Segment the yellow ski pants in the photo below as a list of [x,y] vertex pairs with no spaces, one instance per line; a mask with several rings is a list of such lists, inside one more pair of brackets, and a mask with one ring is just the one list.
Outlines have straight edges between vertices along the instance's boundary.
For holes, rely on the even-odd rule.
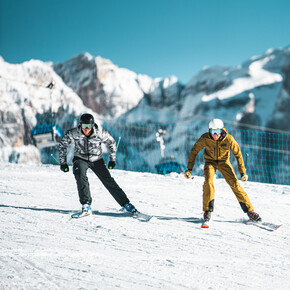
[[234,193],[241,207],[244,212],[253,211],[253,207],[251,203],[247,194],[240,185],[237,178],[230,161],[210,161],[206,160],[204,167],[204,173],[205,179],[203,187],[203,211],[213,211],[214,207],[215,190],[213,182],[214,176],[217,170],[222,174],[226,181],[229,185]]

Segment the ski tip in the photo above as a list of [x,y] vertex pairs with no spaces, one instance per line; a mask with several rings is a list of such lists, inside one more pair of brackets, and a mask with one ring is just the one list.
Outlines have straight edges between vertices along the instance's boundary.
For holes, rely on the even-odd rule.
[[277,230],[283,226],[282,224],[274,224],[269,222],[259,221],[257,222],[249,220],[245,223],[251,225],[255,225],[259,227],[266,228],[273,231]]
[[144,221],[147,222],[151,220],[153,216],[142,213],[138,211],[136,211],[133,215],[133,217],[139,219],[140,221]]
[[209,228],[209,225],[208,224],[205,224],[201,225],[201,228]]

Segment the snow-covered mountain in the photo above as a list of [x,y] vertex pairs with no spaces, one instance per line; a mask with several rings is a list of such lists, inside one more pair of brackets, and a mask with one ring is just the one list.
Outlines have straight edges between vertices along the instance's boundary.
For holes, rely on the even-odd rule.
[[[273,50],[269,49],[265,54],[254,57],[237,67],[229,67],[221,66],[205,68],[188,82],[185,87],[176,94],[174,106],[166,105],[159,106],[154,103],[146,102],[146,97],[141,101],[140,105],[121,117],[122,120],[131,122],[152,120],[152,116],[154,116],[154,120],[166,123],[177,122],[191,122],[194,120],[195,124],[207,124],[209,119],[216,117],[225,120],[225,123],[236,123],[264,127],[281,130],[290,131],[290,114],[288,113],[290,109],[290,46],[286,48]],[[158,113],[153,112],[158,108]]]
[[[93,111],[84,106],[83,102],[79,97],[72,89],[65,85],[61,78],[56,74],[51,65],[38,60],[31,60],[22,64],[10,64],[6,62],[0,56],[0,110],[1,122],[0,139],[1,153],[0,160],[9,160],[16,154],[29,154],[24,160],[40,160],[38,151],[34,146],[34,150],[29,146],[23,146],[32,144],[30,136],[31,130],[43,116],[53,116],[64,119],[70,116],[78,116],[84,111]],[[46,88],[52,82],[55,84],[53,89]]]
[[[234,68],[228,67],[220,67],[206,68],[189,82],[184,91],[186,98],[193,99],[198,97],[200,100],[195,106],[191,106],[190,111],[186,107],[182,113],[182,118],[188,114],[193,114],[205,116],[216,116],[229,121],[236,121],[241,123],[283,130],[290,131],[289,115],[290,103],[290,47],[283,49],[269,50],[263,55],[254,57],[240,66]],[[188,99],[184,102],[188,103]]]
[[[71,99],[81,98],[85,106],[103,117],[120,118],[126,122],[149,121],[169,123],[193,119],[201,123],[204,117],[206,121],[214,116],[230,122],[237,122],[282,130],[290,131],[290,118],[288,113],[290,106],[290,46],[283,49],[269,49],[265,54],[253,57],[238,67],[228,67],[222,66],[205,68],[195,76],[185,85],[181,84],[175,76],[153,79],[146,75],[137,74],[127,69],[118,67],[109,60],[99,57],[95,58],[87,53],[81,54],[63,63],[54,64],[33,60],[17,65],[8,64],[1,58],[0,63],[1,89],[1,98],[5,100],[1,104],[2,108],[8,104],[24,106],[25,110],[31,110],[40,114],[49,109],[51,99],[43,95],[49,95],[49,90],[45,90],[44,86],[53,80],[57,83],[58,93],[54,95],[53,106],[56,111],[63,106],[68,113],[77,113],[79,106],[75,106]],[[16,98],[32,102],[32,108],[18,102]]]
[[94,58],[88,52],[77,56],[63,63],[54,64],[53,68],[62,78],[66,84],[74,90],[81,98],[86,106],[89,107],[99,114],[105,117],[118,117],[133,108],[137,106],[141,99],[145,96],[147,101],[151,104],[161,103],[166,106],[175,102],[177,96],[181,87],[176,77],[171,77],[163,79],[160,78],[154,79],[146,75],[137,74],[125,68],[120,68],[113,64],[110,60],[99,57]]
[[[14,160],[16,156],[22,156],[24,149],[18,149],[23,145],[31,145],[30,131],[41,119],[45,119],[51,113],[61,126],[68,117],[77,118],[83,112],[88,111],[94,113],[99,122],[111,127],[111,133],[115,136],[120,136],[120,124],[126,129],[130,127],[132,131],[121,132],[125,136],[134,137],[133,141],[129,138],[123,138],[119,153],[120,167],[134,170],[136,163],[148,170],[153,170],[160,157],[159,146],[156,141],[155,135],[157,128],[170,129],[166,137],[166,147],[169,153],[173,152],[185,164],[189,148],[194,140],[192,136],[193,128],[202,125],[204,130],[212,117],[222,118],[227,126],[247,128],[243,124],[261,127],[290,131],[290,47],[267,50],[263,55],[253,57],[239,66],[235,67],[218,66],[205,68],[184,85],[174,76],[153,79],[149,76],[137,74],[127,69],[116,66],[109,60],[83,53],[63,63],[54,64],[33,60],[20,64],[9,64],[0,58],[0,112],[3,125],[0,130],[1,160]],[[140,159],[128,167],[128,154]],[[162,124],[148,130],[143,128],[153,123]],[[51,90],[47,86],[52,80],[55,84],[55,88]],[[131,128],[130,125],[142,122],[141,127]],[[23,160],[28,160],[31,153],[27,155]],[[33,156],[37,156],[38,151],[34,150]],[[122,153],[122,145],[127,148]],[[196,131],[194,138],[201,132]],[[22,158],[16,158],[18,162]]]
[[[32,144],[30,133],[32,128],[49,117],[51,122],[57,122],[61,126],[69,117],[78,118],[82,112],[92,112],[98,120],[108,117],[117,117],[136,107],[142,98],[149,104],[173,105],[175,101],[175,95],[179,93],[182,86],[174,76],[163,79],[159,78],[153,79],[145,75],[138,75],[124,68],[119,68],[110,61],[99,57],[94,58],[87,53],[75,57],[62,64],[45,63],[38,60],[27,61],[22,64],[9,64],[0,57],[0,112],[3,125],[0,131],[1,151],[0,160],[15,160],[15,156],[23,156],[16,158],[17,162],[29,160],[29,155],[33,154],[33,160],[40,160],[39,152],[31,147],[18,148],[22,146]],[[55,83],[52,90],[47,87],[51,82]]]

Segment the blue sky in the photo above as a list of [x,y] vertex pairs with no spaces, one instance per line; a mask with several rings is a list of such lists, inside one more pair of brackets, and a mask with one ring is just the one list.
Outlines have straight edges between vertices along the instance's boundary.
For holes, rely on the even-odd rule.
[[147,74],[152,77],[165,77],[171,75],[176,75],[182,83],[186,82],[205,66],[222,65],[236,66],[255,55],[263,54],[268,48],[287,47],[290,43],[290,0],[262,0],[154,0],[50,0],[46,1],[38,0],[0,0],[0,55],[9,63],[19,63],[32,59],[39,59],[45,61],[62,62],[82,52],[88,52],[94,56],[100,56],[111,60],[120,67],[125,67],[137,73]]

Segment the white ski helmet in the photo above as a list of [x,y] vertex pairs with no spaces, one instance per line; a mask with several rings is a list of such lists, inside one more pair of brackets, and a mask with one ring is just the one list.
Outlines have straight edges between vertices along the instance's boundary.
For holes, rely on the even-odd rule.
[[209,129],[222,129],[224,128],[224,124],[222,120],[218,119],[212,119],[209,123]]

